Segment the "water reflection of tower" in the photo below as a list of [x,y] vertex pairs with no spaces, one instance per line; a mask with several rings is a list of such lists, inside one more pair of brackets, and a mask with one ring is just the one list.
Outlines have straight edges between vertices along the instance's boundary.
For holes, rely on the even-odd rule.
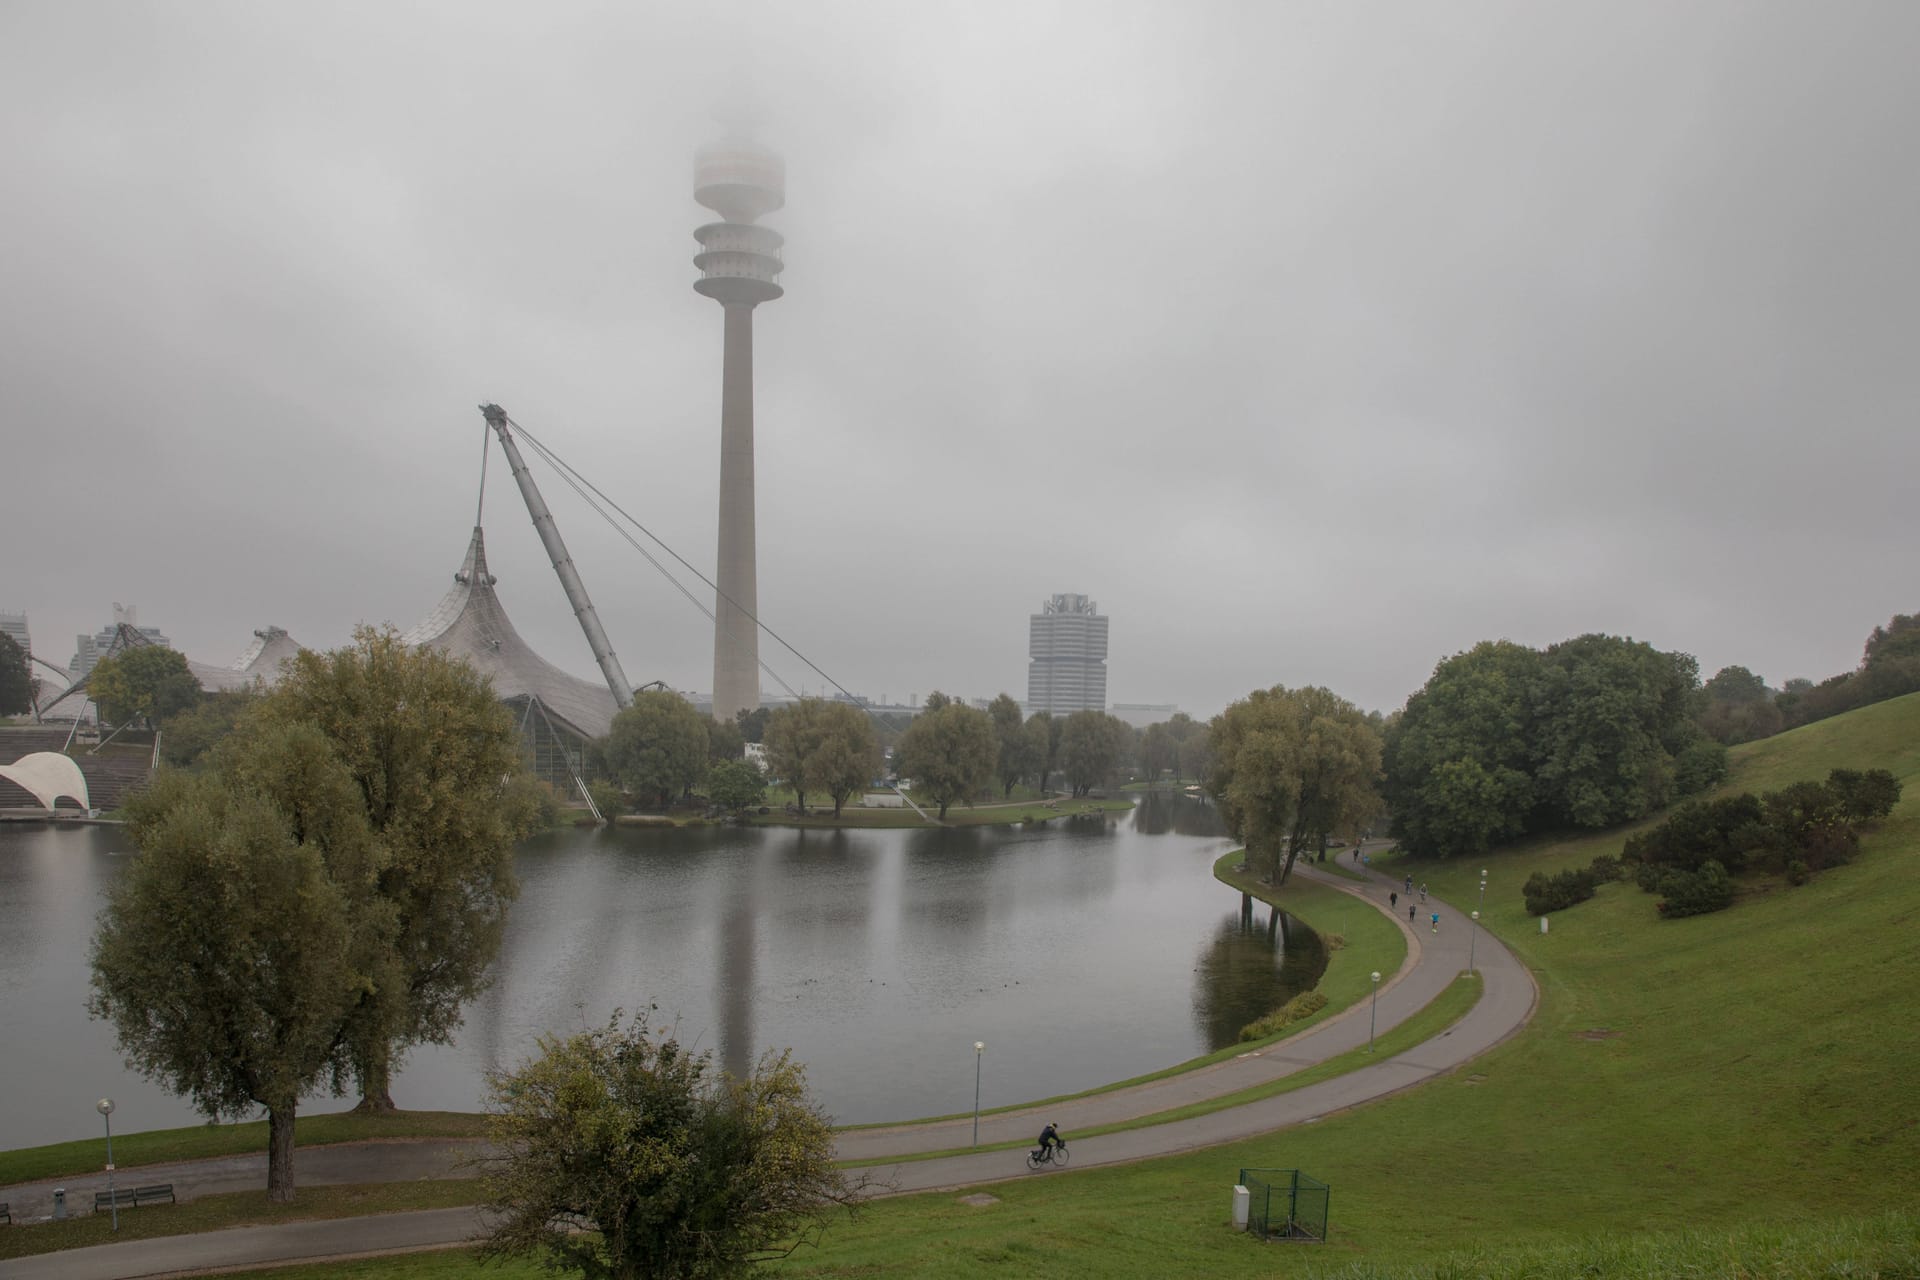
[[728,902],[722,924],[721,948],[719,1054],[723,1070],[743,1078],[749,1071],[756,1053],[753,1011],[755,984],[756,919],[758,912],[755,889],[750,883],[737,887]]
[[768,148],[734,136],[701,149],[695,160],[695,199],[724,220],[699,227],[694,234],[702,249],[693,260],[702,273],[694,289],[724,306],[724,340],[713,701],[713,716],[728,724],[738,712],[759,707],[752,347],[752,308],[782,296],[782,235],[754,224],[757,218],[784,206],[784,161]]

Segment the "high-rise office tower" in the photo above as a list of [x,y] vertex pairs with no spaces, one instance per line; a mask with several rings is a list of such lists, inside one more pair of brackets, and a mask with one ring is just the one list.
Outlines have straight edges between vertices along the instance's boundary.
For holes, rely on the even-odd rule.
[[1106,699],[1106,660],[1108,644],[1108,618],[1098,613],[1096,603],[1084,594],[1055,594],[1044,605],[1041,613],[1030,615],[1030,661],[1027,708],[1030,713],[1044,711],[1059,715],[1087,709],[1104,710]]
[[781,297],[782,235],[753,223],[784,204],[784,161],[770,149],[740,138],[729,138],[701,149],[695,160],[695,199],[723,218],[694,232],[702,251],[693,259],[702,274],[695,291],[720,303],[725,309],[713,699],[712,715],[727,723],[739,712],[759,707],[752,352],[752,308]]

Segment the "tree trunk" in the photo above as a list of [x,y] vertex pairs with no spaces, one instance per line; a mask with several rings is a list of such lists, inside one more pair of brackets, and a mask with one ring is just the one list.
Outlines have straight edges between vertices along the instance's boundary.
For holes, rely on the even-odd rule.
[[379,1061],[363,1061],[357,1064],[356,1071],[362,1097],[354,1109],[356,1113],[383,1115],[398,1111],[390,1092],[391,1065],[382,1045]]
[[944,822],[946,820],[950,801],[943,801],[940,805],[938,817],[940,821]]
[[278,1203],[291,1202],[294,1198],[294,1146],[296,1101],[288,1100],[282,1106],[269,1106],[269,1143],[268,1196],[270,1201]]
[[842,808],[845,797],[836,795],[834,799],[834,812],[833,814],[835,821],[840,820],[842,813]]

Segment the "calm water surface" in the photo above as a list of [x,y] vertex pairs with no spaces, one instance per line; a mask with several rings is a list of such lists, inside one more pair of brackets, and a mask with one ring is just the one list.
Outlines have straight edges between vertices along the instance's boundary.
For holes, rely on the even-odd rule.
[[[974,1097],[974,1040],[986,1041],[980,1087],[984,1107],[1065,1093],[1169,1066],[1234,1040],[1240,1026],[1316,981],[1326,962],[1317,939],[1298,925],[1270,939],[1267,910],[1243,926],[1238,895],[1212,879],[1209,864],[1229,846],[1206,804],[1157,795],[1119,818],[1058,819],[1044,826],[835,832],[726,828],[577,830],[530,840],[517,857],[524,891],[513,909],[493,988],[470,1006],[454,1045],[416,1048],[395,1081],[394,1098],[405,1108],[475,1109],[487,1069],[516,1066],[535,1050],[537,1037],[603,1022],[612,1010],[658,1006],[654,1018],[737,1069],[769,1046],[792,1046],[828,1113],[849,1124],[969,1110]],[[88,940],[105,891],[132,856],[122,829],[0,825],[0,1149],[95,1133],[94,1099],[114,1096],[116,1127],[130,1132],[197,1120],[189,1105],[123,1067],[109,1028],[86,1017]]]

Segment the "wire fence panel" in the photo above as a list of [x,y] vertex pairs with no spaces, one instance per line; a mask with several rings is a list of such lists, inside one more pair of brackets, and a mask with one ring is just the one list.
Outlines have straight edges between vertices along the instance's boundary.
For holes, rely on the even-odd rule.
[[1248,1231],[1263,1241],[1276,1239],[1319,1242],[1326,1241],[1330,1203],[1330,1186],[1295,1169],[1243,1169],[1239,1170],[1239,1184],[1247,1187],[1250,1193]]

